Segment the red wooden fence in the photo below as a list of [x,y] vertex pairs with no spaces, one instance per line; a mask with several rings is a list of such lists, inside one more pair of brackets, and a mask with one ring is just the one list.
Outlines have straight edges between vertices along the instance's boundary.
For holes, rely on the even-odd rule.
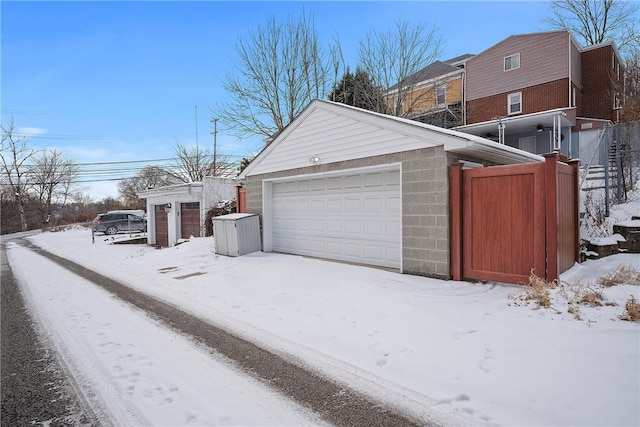
[[550,280],[557,279],[559,274],[569,268],[579,259],[578,211],[578,162],[560,163],[558,153],[553,153],[545,156],[545,163],[489,167],[462,171],[462,165],[452,165],[450,173],[451,239],[451,273],[454,280],[469,279],[497,281],[512,283],[526,283],[532,270],[538,276]]

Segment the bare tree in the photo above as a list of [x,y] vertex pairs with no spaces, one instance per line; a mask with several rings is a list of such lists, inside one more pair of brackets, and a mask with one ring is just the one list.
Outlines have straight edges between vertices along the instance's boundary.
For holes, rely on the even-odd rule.
[[169,173],[179,181],[184,183],[193,182],[201,182],[204,176],[210,176],[219,177],[224,176],[230,176],[234,174],[236,167],[233,163],[229,161],[229,156],[217,153],[214,157],[209,150],[196,146],[189,148],[183,145],[178,142],[175,149],[176,159],[176,163]]
[[640,50],[626,56],[625,65],[625,100],[624,105],[620,119],[623,122],[640,122]]
[[41,215],[42,222],[47,223],[51,215],[53,205],[64,206],[72,197],[79,172],[78,166],[72,160],[67,158],[60,152],[56,150],[43,150],[35,157],[35,161],[31,169],[31,177],[33,181],[32,187],[38,202],[37,207]]
[[25,207],[28,197],[28,193],[32,184],[29,163],[37,153],[36,149],[28,145],[26,138],[15,133],[15,124],[12,117],[7,125],[0,125],[2,136],[0,150],[0,157],[2,172],[9,188],[18,208],[20,217],[21,231],[26,231],[28,228],[27,218]]
[[619,0],[552,0],[549,5],[550,16],[544,21],[554,28],[567,30],[577,37],[581,43],[588,46],[613,40],[622,54],[627,53],[633,50],[637,50],[640,43],[638,23],[638,15],[639,5],[635,2]]
[[177,184],[181,182],[174,174],[162,167],[158,166],[147,166],[134,176],[130,178],[123,180],[118,183],[118,191],[127,206],[132,206],[138,203],[139,199],[137,195],[138,192],[152,188],[157,188]]
[[290,17],[284,24],[273,19],[249,33],[247,40],[239,40],[235,47],[240,63],[235,65],[236,73],[228,73],[222,84],[229,95],[230,101],[218,106],[216,114],[224,123],[240,137],[259,135],[268,140],[290,123],[312,99],[325,97],[328,92],[327,76],[328,67],[318,40],[312,17],[303,12],[298,19]]
[[412,25],[408,21],[400,19],[395,22],[395,27],[384,32],[371,31],[366,38],[360,41],[359,59],[361,68],[369,75],[376,86],[386,89],[385,95],[389,104],[390,114],[397,116],[408,117],[414,112],[418,105],[423,104],[424,100],[420,99],[416,86],[419,82],[409,78],[434,60],[441,54],[442,41],[435,26],[428,26],[423,23]]

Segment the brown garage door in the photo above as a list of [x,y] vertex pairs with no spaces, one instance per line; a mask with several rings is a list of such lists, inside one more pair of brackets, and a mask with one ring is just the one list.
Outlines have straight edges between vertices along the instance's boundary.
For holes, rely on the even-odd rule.
[[192,236],[196,237],[200,237],[200,206],[199,202],[195,202],[191,203],[181,203],[181,238],[188,238]]
[[155,229],[156,245],[167,247],[168,245],[168,225],[167,214],[165,211],[165,205],[155,205]]

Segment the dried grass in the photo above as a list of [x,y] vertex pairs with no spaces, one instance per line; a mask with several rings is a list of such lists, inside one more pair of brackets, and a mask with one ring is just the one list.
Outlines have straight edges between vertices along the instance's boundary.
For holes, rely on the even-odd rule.
[[621,320],[639,322],[640,320],[640,303],[636,300],[634,296],[631,296],[631,298],[625,302],[625,309],[623,313],[619,317]]
[[551,295],[550,291],[558,286],[558,280],[548,281],[535,275],[532,270],[529,277],[529,282],[528,284],[531,288],[525,292],[522,298],[525,301],[532,301],[536,303],[538,307],[551,308]]
[[612,271],[606,276],[598,278],[598,284],[599,284],[605,287],[609,287],[618,285],[623,284],[640,285],[640,272],[629,266],[620,266]]

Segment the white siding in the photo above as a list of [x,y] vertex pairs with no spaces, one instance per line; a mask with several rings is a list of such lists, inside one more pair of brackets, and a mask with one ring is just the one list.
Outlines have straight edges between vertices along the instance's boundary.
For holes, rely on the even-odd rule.
[[392,123],[387,127],[377,125],[372,121],[361,120],[359,116],[367,117],[367,113],[356,112],[352,114],[339,114],[324,108],[314,108],[305,119],[300,121],[298,126],[291,130],[289,134],[271,150],[267,147],[268,153],[251,171],[251,175],[267,173],[303,167],[313,166],[310,159],[316,155],[319,159],[318,164],[323,164],[362,158],[442,145],[448,136],[435,131],[421,130],[422,136],[418,138],[408,132],[398,132],[394,127],[398,123]]
[[[565,32],[551,32],[513,36],[508,38],[471,59],[467,63],[467,100],[474,100],[504,93],[513,92],[520,89],[558,80],[569,77],[569,35]],[[520,53],[520,68],[504,72],[504,58],[515,53]]]

